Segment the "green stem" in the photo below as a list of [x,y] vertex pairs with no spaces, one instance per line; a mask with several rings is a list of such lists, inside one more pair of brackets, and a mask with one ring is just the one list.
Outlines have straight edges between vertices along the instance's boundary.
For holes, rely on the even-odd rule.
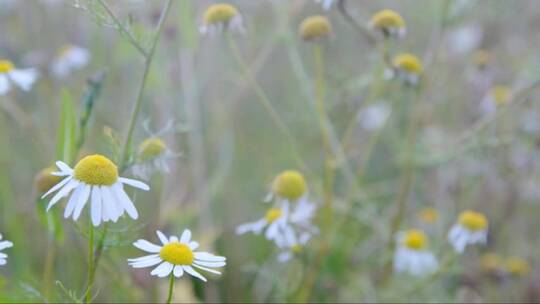
[[230,50],[238,65],[240,66],[245,77],[251,86],[257,96],[259,101],[263,106],[279,129],[284,134],[292,149],[295,157],[299,165],[304,171],[309,172],[309,169],[301,157],[294,139],[288,128],[272,105],[272,104],[266,94],[257,82],[251,73],[248,66],[244,60],[237,45],[230,35],[226,33],[226,36]]
[[85,299],[86,297],[86,303],[91,303],[92,296],[91,291],[93,284],[95,271],[94,268],[94,229],[93,224],[91,220],[89,220],[88,235],[88,252],[87,281],[87,285]]
[[165,303],[170,304],[172,300],[172,299],[174,283],[174,275],[171,271],[169,283],[169,288],[167,302]]

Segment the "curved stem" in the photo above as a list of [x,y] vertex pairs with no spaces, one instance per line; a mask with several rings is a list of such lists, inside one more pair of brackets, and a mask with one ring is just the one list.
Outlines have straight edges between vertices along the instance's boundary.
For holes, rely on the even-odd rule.
[[169,286],[168,297],[166,303],[169,304],[171,303],[172,299],[174,283],[174,275],[172,271],[170,275]]
[[86,293],[85,295],[86,303],[90,303],[92,298],[91,290],[93,285],[95,271],[94,268],[94,229],[93,224],[91,220],[89,220],[88,235],[88,250],[87,283]]
[[267,95],[251,74],[248,66],[244,60],[238,47],[234,40],[230,36],[229,34],[226,34],[228,44],[233,56],[242,70],[246,79],[250,84],[258,98],[258,99],[282,133],[284,134],[292,149],[295,157],[301,169],[307,172],[310,170],[301,157],[294,139],[288,128],[272,105]]

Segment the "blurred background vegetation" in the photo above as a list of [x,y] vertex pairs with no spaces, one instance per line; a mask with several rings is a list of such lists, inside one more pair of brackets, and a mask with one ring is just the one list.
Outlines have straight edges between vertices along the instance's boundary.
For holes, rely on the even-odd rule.
[[[274,302],[310,299],[317,302],[383,301],[540,301],[540,274],[536,267],[540,243],[537,220],[540,209],[539,178],[540,110],[535,89],[540,77],[539,37],[540,13],[537,1],[464,1],[458,0],[344,1],[346,13],[359,24],[366,25],[371,15],[386,7],[401,13],[407,25],[407,36],[388,45],[390,55],[411,51],[424,61],[425,73],[418,89],[385,79],[386,68],[376,45],[371,45],[339,9],[337,0],[328,12],[313,0],[229,1],[240,10],[246,32],[231,34],[250,70],[293,136],[300,155],[309,169],[302,168],[293,155],[293,148],[258,101],[258,97],[223,36],[201,36],[198,31],[205,9],[212,1],[175,0],[159,42],[144,93],[142,111],[135,130],[135,146],[149,136],[141,125],[147,120],[153,131],[161,129],[171,120],[183,127],[165,137],[170,149],[184,155],[173,161],[171,173],[152,176],[150,193],[131,193],[141,216],[137,222],[126,218],[111,226],[96,280],[96,301],[123,302],[164,301],[168,281],[150,277],[148,269],[129,269],[126,259],[141,254],[130,244],[139,237],[154,241],[156,228],[176,235],[189,226],[204,249],[229,258],[223,276],[211,278],[206,285],[186,276],[175,284],[175,301]],[[7,250],[8,264],[0,269],[0,302],[71,302],[70,293],[80,294],[85,282],[87,249],[83,222],[55,218],[56,228],[49,228],[34,180],[37,173],[58,159],[59,130],[66,103],[72,104],[79,118],[84,114],[90,93],[94,105],[85,140],[78,157],[98,152],[118,161],[118,144],[123,142],[145,60],[120,32],[104,20],[91,1],[4,1],[0,1],[0,55],[21,67],[39,67],[42,76],[30,92],[17,91],[0,99],[0,232],[16,246]],[[345,156],[335,162],[334,236],[326,243],[314,237],[300,257],[287,263],[277,263],[275,246],[260,236],[235,236],[236,225],[261,217],[267,208],[262,201],[274,176],[286,168],[304,171],[312,199],[322,203],[324,155],[314,102],[312,45],[299,39],[296,31],[303,18],[316,14],[328,16],[333,28],[333,36],[321,43],[325,63],[326,107],[334,136]],[[392,254],[387,247],[400,186],[404,155],[405,116],[412,101],[417,106],[418,134],[412,157],[414,175],[401,228],[423,227],[431,238],[431,247],[443,263],[441,272],[423,279],[394,274],[388,281],[380,279]],[[488,246],[471,248],[463,256],[453,257],[445,238],[449,227],[463,208],[484,212],[491,222]],[[143,45],[149,44],[164,1],[109,1],[110,7]],[[88,48],[92,56],[90,65],[66,79],[55,79],[46,68],[58,50],[68,43]],[[375,131],[364,128],[362,111],[375,102],[393,108],[385,128]],[[506,85],[514,94],[508,103],[487,114],[480,106],[493,85]],[[526,271],[509,271],[507,258],[514,256],[527,260]],[[420,213],[425,208],[435,208],[439,216],[431,221]],[[479,49],[490,53],[487,63],[477,61]],[[487,254],[496,254],[502,258],[490,264]],[[59,216],[63,208],[52,208]]]

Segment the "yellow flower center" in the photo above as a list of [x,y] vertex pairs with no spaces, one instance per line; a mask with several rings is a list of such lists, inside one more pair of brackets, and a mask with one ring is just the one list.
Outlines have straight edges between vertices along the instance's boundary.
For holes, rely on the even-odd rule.
[[74,169],[74,175],[76,179],[90,185],[112,185],[117,182],[118,176],[118,171],[116,165],[111,161],[107,158],[101,155],[93,155],[87,156],[78,162]]
[[459,216],[458,220],[459,224],[472,231],[479,231],[487,229],[488,223],[487,219],[483,214],[468,210],[463,212],[459,215]]
[[489,272],[490,271],[496,271],[494,270],[500,269],[499,268],[501,264],[501,259],[498,255],[491,253],[486,253],[488,254],[483,255],[481,259],[481,265],[482,269]]
[[317,16],[312,16],[305,19],[301,24],[299,29],[299,33],[302,38],[307,41],[325,37],[331,33],[332,29],[331,25],[328,19],[324,16],[316,15]]
[[501,106],[507,103],[511,100],[511,92],[510,88],[506,86],[499,85],[491,88],[489,92],[490,96],[492,96],[492,97],[495,102],[496,106]]
[[423,68],[422,64],[418,58],[414,55],[413,54],[405,53],[406,54],[401,54],[394,57],[393,64],[395,68],[401,69],[409,73],[416,74],[421,74],[423,70]]
[[530,267],[529,263],[525,260],[519,257],[511,257],[509,258],[508,258],[505,264],[505,269],[511,274],[518,276],[523,276],[527,275],[530,271]]
[[153,159],[162,154],[166,150],[166,145],[162,139],[156,137],[152,137],[148,138],[141,143],[138,148],[140,160],[144,161]]
[[291,200],[295,200],[299,198],[305,194],[306,190],[306,183],[303,176],[300,172],[292,170],[288,170],[283,172],[274,179],[272,186],[273,192],[279,196]]
[[427,237],[424,232],[416,229],[412,229],[407,231],[406,231],[402,242],[404,246],[410,249],[419,250],[423,249],[427,247]]
[[265,216],[265,218],[268,223],[272,223],[273,222],[282,216],[282,210],[279,208],[272,208],[268,210]]
[[220,4],[215,4],[208,7],[204,14],[204,23],[208,25],[212,24],[221,23],[226,23],[230,21],[234,17],[239,14],[238,10],[233,6],[229,4],[222,3]]
[[291,247],[291,251],[296,254],[298,254],[302,252],[303,251],[303,247],[299,244],[296,244]]
[[439,212],[434,208],[433,208],[427,207],[429,208],[424,208],[420,211],[419,216],[420,220],[426,223],[433,223],[437,221],[439,217]]
[[189,265],[193,264],[194,256],[193,252],[187,245],[176,242],[173,242],[163,246],[159,253],[159,255],[163,260],[168,262],[174,265]]
[[0,73],[7,73],[13,70],[14,68],[14,66],[12,62],[8,60],[0,60]]
[[47,167],[36,174],[35,179],[35,185],[38,192],[42,194],[46,192],[60,181],[63,178],[50,174],[56,171],[56,169],[52,167]]
[[372,16],[370,23],[372,27],[383,30],[388,30],[392,28],[401,28],[405,27],[405,23],[402,17],[396,12],[392,10],[386,9],[379,12]]

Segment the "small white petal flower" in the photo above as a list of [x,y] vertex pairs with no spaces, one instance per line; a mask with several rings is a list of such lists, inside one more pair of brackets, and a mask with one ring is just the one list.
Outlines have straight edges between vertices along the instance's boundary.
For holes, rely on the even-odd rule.
[[491,88],[490,89],[482,100],[480,104],[480,111],[485,114],[489,114],[496,111],[497,109],[506,105],[511,101],[513,94],[511,88],[502,85],[498,85]]
[[394,57],[392,63],[392,68],[385,71],[386,77],[391,79],[395,78],[403,82],[408,85],[415,86],[418,84],[423,73],[423,67],[422,63],[418,57],[412,54],[408,53],[403,53]]
[[34,83],[38,77],[38,72],[35,68],[21,69],[16,69],[12,62],[7,60],[0,60],[0,95],[4,95],[8,93],[11,89],[13,84],[14,84],[24,91],[29,91]]
[[118,171],[116,165],[107,158],[101,155],[91,155],[84,158],[78,162],[74,169],[70,168],[67,164],[57,160],[56,164],[60,171],[52,173],[53,175],[65,177],[64,179],[50,189],[42,198],[47,196],[52,193],[58,191],[51,200],[47,208],[47,211],[64,197],[70,196],[64,212],[65,219],[72,216],[73,220],[77,220],[81,214],[83,208],[90,199],[91,208],[91,217],[93,225],[97,226],[102,222],[112,221],[116,222],[126,211],[130,217],[134,219],[138,219],[138,213],[133,203],[124,190],[124,185],[128,185],[146,191],[150,190],[148,185],[139,181],[118,176]]
[[208,35],[213,36],[227,31],[240,32],[244,32],[242,17],[237,8],[229,4],[221,3],[219,4],[214,4],[208,7],[204,14],[203,19],[203,24],[200,28],[200,33],[204,35]]
[[391,109],[387,104],[383,103],[378,103],[369,106],[362,110],[359,114],[358,119],[362,127],[368,131],[373,131],[381,128],[385,124],[391,113]]
[[288,261],[292,259],[296,255],[300,254],[303,250],[308,241],[311,239],[312,234],[308,232],[302,232],[298,238],[296,233],[292,227],[288,227],[285,232],[285,237],[281,241],[276,243],[276,244],[281,250],[277,257],[278,261],[283,263]]
[[396,11],[385,9],[378,12],[371,17],[368,27],[378,36],[382,38],[388,38],[392,37],[403,38],[406,33],[406,28],[405,23],[402,17]]
[[218,256],[205,252],[195,251],[199,246],[197,242],[191,240],[191,230],[185,229],[180,237],[172,236],[169,238],[159,231],[156,232],[162,244],[157,245],[145,240],[141,239],[133,243],[134,246],[151,254],[145,256],[128,260],[129,265],[135,268],[143,268],[157,266],[151,271],[151,275],[162,277],[166,277],[172,274],[178,278],[187,273],[203,281],[208,281],[196,269],[220,275],[221,273],[213,269],[226,266],[226,257]]
[[487,244],[488,220],[483,214],[468,210],[460,214],[457,222],[450,230],[448,234],[448,240],[457,252],[463,253],[467,245],[478,244]]
[[0,234],[0,266],[5,265],[7,262],[7,254],[1,252],[3,250],[7,248],[13,247],[13,243],[9,241],[6,240],[2,241],[2,235]]
[[86,49],[73,45],[66,45],[59,51],[57,56],[53,61],[50,68],[52,73],[58,77],[62,78],[67,76],[74,71],[82,68],[86,66],[89,62],[91,57],[90,52]]
[[238,226],[236,230],[236,234],[243,234],[250,232],[257,234],[261,234],[264,229],[265,237],[269,240],[275,241],[276,243],[284,241],[284,232],[288,229],[289,221],[289,206],[288,202],[284,202],[281,207],[275,207],[271,208],[266,212],[265,217],[257,221],[243,224]]
[[427,237],[421,230],[412,229],[407,231],[399,233],[397,239],[398,245],[394,257],[394,269],[397,273],[406,272],[414,276],[420,276],[432,273],[438,268],[438,262],[433,253],[427,250]]

